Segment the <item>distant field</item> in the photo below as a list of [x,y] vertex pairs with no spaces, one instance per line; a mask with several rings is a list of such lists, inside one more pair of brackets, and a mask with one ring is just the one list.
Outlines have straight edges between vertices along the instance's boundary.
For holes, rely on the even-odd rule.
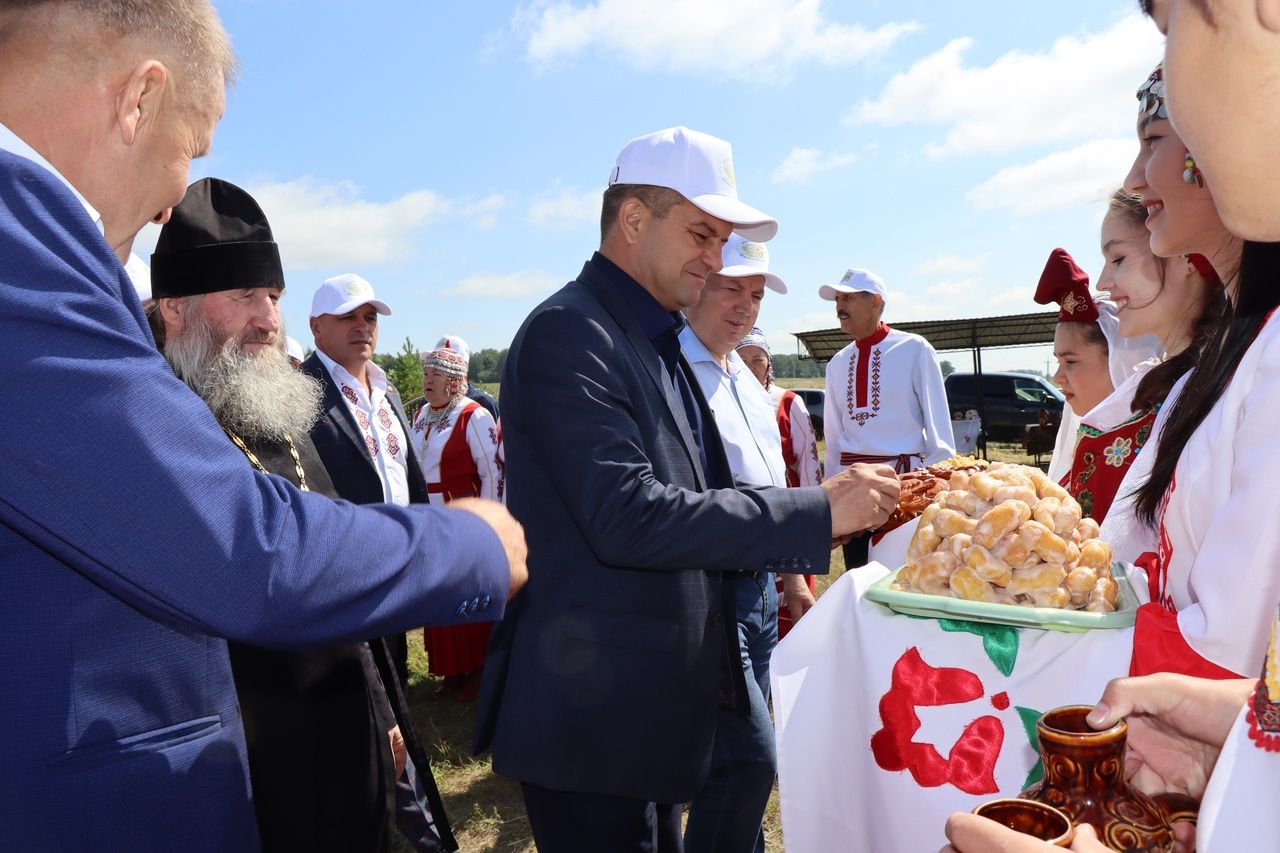
[[775,378],[776,383],[788,389],[801,388],[824,388],[825,384],[824,378],[820,377],[810,377],[808,378]]

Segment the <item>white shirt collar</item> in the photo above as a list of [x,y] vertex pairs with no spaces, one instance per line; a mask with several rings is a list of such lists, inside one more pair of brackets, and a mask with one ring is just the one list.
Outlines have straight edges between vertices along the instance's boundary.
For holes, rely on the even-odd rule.
[[[345,380],[356,387],[352,388],[359,393],[368,396],[363,382],[356,378],[345,368],[337,363],[321,350],[316,349],[315,353],[327,370],[332,378],[340,382]],[[374,391],[385,391],[387,385],[386,380],[386,375],[376,363],[370,360],[366,366],[370,385]]]
[[68,188],[83,206],[89,216],[96,224],[100,232],[104,229],[100,214],[76,188],[50,163],[5,125],[0,121],[0,149],[28,160],[53,174]]
[[727,372],[731,376],[735,376],[740,370],[745,368],[745,364],[735,351],[731,351],[726,358],[728,371],[721,365],[719,358],[712,353],[701,340],[691,326],[687,325],[679,335],[682,351],[688,361],[692,364],[703,362],[711,362],[723,372]]

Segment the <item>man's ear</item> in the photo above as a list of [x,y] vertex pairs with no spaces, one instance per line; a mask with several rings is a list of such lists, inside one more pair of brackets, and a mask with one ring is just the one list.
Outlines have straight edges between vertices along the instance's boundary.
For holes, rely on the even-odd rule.
[[165,339],[171,339],[176,334],[181,333],[184,327],[184,318],[177,299],[164,297],[157,300],[157,307],[166,330]]
[[641,233],[647,225],[652,213],[646,204],[634,197],[629,197],[622,202],[619,209],[618,222],[621,233],[628,244],[633,245],[638,242]]
[[312,316],[309,320],[309,326],[314,339],[318,339],[318,318]]
[[163,97],[169,82],[169,73],[164,65],[156,60],[148,60],[135,67],[118,90],[115,103],[116,121],[124,144],[133,145],[139,134],[149,131],[156,122]]

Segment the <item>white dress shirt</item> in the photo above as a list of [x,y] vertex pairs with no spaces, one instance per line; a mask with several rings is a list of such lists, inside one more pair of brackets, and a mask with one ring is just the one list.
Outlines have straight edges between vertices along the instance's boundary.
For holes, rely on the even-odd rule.
[[315,352],[325,367],[364,436],[383,487],[385,501],[406,507],[410,502],[407,475],[408,440],[387,398],[387,381],[385,372],[371,361],[365,366],[372,394],[366,391],[364,384],[320,350]]
[[684,356],[689,362],[712,411],[715,422],[719,430],[733,475],[744,484],[786,486],[785,471],[775,408],[768,394],[735,351],[728,354],[726,370],[701,341],[691,327],[686,326],[678,336]]

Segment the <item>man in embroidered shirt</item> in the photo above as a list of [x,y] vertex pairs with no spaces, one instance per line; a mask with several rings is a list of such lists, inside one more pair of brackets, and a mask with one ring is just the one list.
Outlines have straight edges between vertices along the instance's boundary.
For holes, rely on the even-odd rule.
[[[418,460],[408,438],[410,430],[397,389],[389,383],[385,373],[372,359],[378,340],[378,316],[392,313],[386,303],[376,298],[372,285],[360,276],[348,273],[326,279],[313,296],[310,323],[316,349],[300,368],[325,384],[324,409],[310,435],[341,498],[357,503],[391,503],[402,506],[428,502],[427,489]],[[407,682],[407,644],[403,635],[386,638],[402,678]]]
[[[893,465],[899,473],[946,460],[955,454],[947,399],[935,351],[921,336],[894,330],[881,321],[887,292],[883,279],[867,269],[849,269],[836,285],[823,285],[818,292],[822,299],[835,302],[841,329],[854,341],[836,354],[827,365],[824,428],[826,443],[826,472],[829,476],[856,462],[880,462]],[[844,550],[848,567],[866,564],[867,539],[856,539]]]
[[[684,310],[688,324],[679,334],[680,343],[711,409],[735,480],[748,485],[787,486],[779,429],[771,399],[735,350],[754,325],[759,314],[766,287],[782,294],[788,290],[782,279],[768,271],[768,250],[764,245],[731,233],[722,252],[723,269],[708,276],[697,303]],[[748,693],[749,713],[744,716],[731,707],[720,706],[709,780],[691,804],[684,842],[690,851],[733,850],[764,852],[761,822],[774,778],[776,760],[768,708],[770,656],[777,642],[778,600],[771,571],[740,572],[735,579],[737,633]],[[800,574],[784,574],[785,594],[801,613],[815,602]]]

